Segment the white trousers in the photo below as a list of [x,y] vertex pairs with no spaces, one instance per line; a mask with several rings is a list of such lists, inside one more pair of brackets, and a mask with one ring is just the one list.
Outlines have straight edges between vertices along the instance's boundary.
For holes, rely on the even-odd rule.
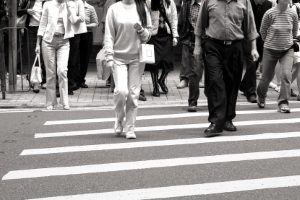
[[56,90],[56,74],[58,77],[59,88],[60,98],[60,103],[64,106],[69,106],[68,93],[68,79],[67,77],[69,53],[70,47],[68,39],[63,39],[63,37],[57,37],[55,35],[51,43],[49,43],[43,40],[42,43],[42,52],[45,66],[46,66],[47,87],[46,92],[46,106],[50,105],[55,106],[57,105]]
[[[137,115],[138,99],[141,87],[142,74],[144,73],[145,64],[139,63],[138,59],[128,61],[123,61],[115,60],[114,65],[112,69],[114,81],[115,82],[114,97],[115,112],[117,121],[123,123],[126,132],[130,131],[134,131],[136,116]],[[124,124],[124,118],[126,119]]]

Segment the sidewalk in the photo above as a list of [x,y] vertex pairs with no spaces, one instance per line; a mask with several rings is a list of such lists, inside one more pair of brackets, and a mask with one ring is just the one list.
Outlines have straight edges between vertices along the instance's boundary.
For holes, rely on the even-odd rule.
[[[105,85],[105,81],[97,79],[95,64],[91,64],[89,71],[86,78],[86,82],[89,87],[85,89],[81,88],[75,91],[74,90],[74,95],[69,95],[70,107],[94,107],[113,106],[113,93]],[[145,91],[147,101],[139,101],[139,104],[144,105],[155,105],[160,104],[171,105],[178,104],[187,105],[188,92],[188,88],[180,89],[175,88],[179,81],[179,66],[176,66],[174,70],[168,75],[167,84],[170,92],[166,95],[163,94],[159,97],[154,97],[151,95],[152,89],[152,80],[149,72],[145,72],[142,81],[142,87]],[[6,93],[6,100],[0,99],[0,108],[45,108],[45,90],[40,89],[40,93],[33,93],[33,91],[29,89],[28,82],[24,79],[24,91],[21,90],[21,78],[18,78],[17,87],[18,92],[14,93]],[[276,101],[278,94],[273,88],[269,88],[268,95],[268,99]],[[201,88],[199,102],[207,102],[203,92],[203,88]],[[246,102],[246,98],[239,93],[238,102]],[[297,94],[296,80],[292,87]],[[290,99],[295,101],[295,97]]]

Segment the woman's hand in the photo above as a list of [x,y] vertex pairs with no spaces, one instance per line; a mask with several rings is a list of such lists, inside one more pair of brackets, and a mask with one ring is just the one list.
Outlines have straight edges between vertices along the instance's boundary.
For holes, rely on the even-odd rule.
[[112,68],[114,64],[114,61],[112,60],[108,60],[110,61],[107,61],[106,65],[107,67],[111,67]]
[[35,52],[38,54],[40,54],[40,44],[38,42],[36,45]]
[[34,16],[35,11],[32,9],[27,9],[27,13],[32,16],[33,14]]

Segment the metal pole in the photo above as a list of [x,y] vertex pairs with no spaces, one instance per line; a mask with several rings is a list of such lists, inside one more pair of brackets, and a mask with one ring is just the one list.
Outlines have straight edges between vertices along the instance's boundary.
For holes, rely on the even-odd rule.
[[[2,99],[5,99],[6,83],[6,75],[5,62],[4,49],[4,45],[0,45],[0,65],[1,85]],[[0,31],[0,44],[4,44],[3,36],[3,32],[1,29]]]
[[[15,29],[10,29],[9,32],[9,92],[16,92],[16,85],[17,81],[16,77],[17,59],[17,30]],[[16,23],[17,5],[17,1],[15,0],[9,0],[8,2],[7,0],[8,10],[8,15],[9,23],[9,27],[16,27]]]

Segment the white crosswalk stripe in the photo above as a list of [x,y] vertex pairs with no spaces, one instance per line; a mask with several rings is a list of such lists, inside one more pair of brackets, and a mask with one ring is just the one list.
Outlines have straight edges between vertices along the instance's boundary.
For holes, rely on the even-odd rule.
[[34,169],[22,170],[16,171],[12,171],[5,175],[2,179],[3,180],[34,178],[54,176],[60,176],[73,175],[93,173],[102,173],[119,171],[136,170],[154,168],[173,167],[177,166],[196,165],[216,163],[231,162],[254,160],[284,158],[300,157],[300,149],[293,150],[278,151],[266,152],[258,152],[238,154],[230,154],[209,156],[199,157],[194,157],[178,158],[168,159],[152,160],[131,162],[111,163],[105,164],[85,165],[81,166],[61,167],[50,168]]
[[26,156],[27,155],[36,155],[51,154],[68,153],[75,152],[98,151],[109,150],[132,149],[137,148],[156,147],[169,146],[180,145],[201,144],[208,143],[231,142],[243,141],[262,140],[280,139],[289,138],[295,138],[300,137],[300,132],[287,132],[283,133],[268,133],[251,135],[237,136],[229,136],[210,138],[200,138],[184,139],[180,139],[157,141],[138,142],[128,143],[105,144],[93,145],[74,146],[60,147],[47,148],[35,149],[27,149],[23,151],[20,155]]
[[[178,118],[195,117],[199,117],[208,116],[208,112],[199,112],[197,113],[189,113],[173,114],[159,115],[141,116],[137,116],[136,120],[140,120],[159,119],[171,119]],[[60,120],[52,121],[48,121],[43,125],[56,125],[75,124],[93,123],[108,122],[114,122],[116,118],[95,118],[93,119],[88,119],[68,120]],[[246,111],[237,111],[237,115],[260,114],[268,114],[275,113],[278,111],[276,110],[248,110]],[[300,112],[300,108],[296,108],[292,110],[294,111],[292,112]]]
[[224,182],[210,183],[191,185],[183,185],[166,187],[141,189],[122,191],[102,193],[83,194],[77,195],[64,196],[44,198],[34,199],[30,200],[101,200],[135,200],[148,199],[169,198],[189,196],[204,195],[224,193],[255,190],[270,189],[288,187],[293,187],[300,186],[300,176],[287,176],[285,177],[278,177],[257,179],[243,180],[230,181]]
[[[100,176],[106,177],[116,173],[120,177],[127,172],[141,172],[152,171],[152,173],[163,169],[176,171],[191,167],[206,168],[210,165],[223,165],[232,166],[244,163],[252,163],[282,162],[292,160],[300,160],[300,149],[296,146],[278,146],[276,150],[261,146],[263,142],[274,143],[281,143],[291,140],[300,140],[300,133],[297,129],[300,124],[300,119],[297,114],[300,108],[295,108],[291,111],[296,115],[279,115],[277,119],[272,119],[268,116],[277,112],[276,110],[239,110],[236,114],[245,117],[234,122],[237,127],[250,126],[255,127],[270,127],[270,132],[263,131],[259,132],[259,128],[254,131],[239,135],[238,131],[236,135],[210,138],[205,138],[201,135],[196,138],[186,138],[180,139],[176,138],[177,129],[187,133],[194,129],[205,128],[209,125],[207,121],[208,112],[187,113],[183,111],[170,114],[141,115],[136,119],[144,125],[134,128],[138,134],[150,134],[154,133],[160,136],[169,131],[175,132],[162,139],[157,140],[112,142],[103,142],[99,139],[92,144],[84,144],[86,140],[93,140],[92,135],[98,135],[113,134],[113,130],[106,127],[112,125],[115,119],[111,117],[80,119],[76,115],[76,119],[47,121],[43,124],[47,129],[64,130],[64,125],[81,124],[90,124],[99,125],[100,129],[71,131],[55,132],[38,132],[34,134],[35,144],[34,148],[30,146],[22,151],[18,159],[22,159],[22,163],[28,161],[36,160],[35,166],[31,167],[21,166],[14,170],[9,171],[0,179],[7,184],[23,181],[27,184],[38,184],[49,179],[53,180],[60,178],[76,180],[77,184],[83,184],[81,180],[89,181],[81,177]],[[289,188],[300,187],[300,172],[291,173],[287,172],[283,174],[263,176],[259,175],[252,177],[250,173],[236,179],[204,182],[200,179],[196,184],[187,183],[170,185],[159,184],[153,185],[142,184],[134,188],[117,188],[81,191],[77,193],[61,190],[54,194],[46,191],[42,193],[25,198],[31,200],[107,200],[129,200],[175,198],[228,193],[251,191],[259,191],[267,189]],[[215,153],[207,148],[207,152],[202,152],[201,156],[194,154],[190,156],[184,152],[178,156],[176,151],[169,157],[165,157],[159,152],[151,157],[144,155],[143,159],[128,156],[128,160],[118,160],[123,154],[113,154],[120,156],[109,161],[89,160],[89,155],[95,156],[112,152],[140,151],[147,152],[147,148],[153,151],[157,148],[175,149],[171,147],[193,150],[191,145],[198,146],[205,144],[231,146],[239,143],[253,145],[251,151],[242,149],[236,150],[232,147],[230,152]],[[77,140],[81,145],[66,144],[65,140],[74,138],[78,136],[86,136],[84,141]],[[182,120],[181,125],[172,121],[196,117],[201,118],[200,123],[189,124],[187,120]],[[38,162],[48,160],[59,160],[58,164],[54,162],[50,168]],[[84,153],[83,163],[74,164],[71,160]],[[64,164],[64,157],[68,157],[70,162]],[[255,149],[255,145],[260,142],[260,148]],[[56,141],[60,141],[59,145],[55,145]],[[48,147],[42,147],[49,142]],[[165,122],[164,119],[173,119]]]
[[[61,137],[67,137],[85,135],[94,135],[109,134],[114,133],[114,129],[102,129],[100,130],[91,130],[75,131],[47,133],[37,133],[35,134],[35,138],[42,138]],[[154,126],[140,127],[136,127],[135,130],[137,132],[150,132],[157,131],[174,130],[195,129],[201,128],[205,128],[209,126],[209,123],[200,123],[199,124],[195,124],[173,125],[168,125]],[[292,119],[288,119],[266,120],[261,120],[241,121],[235,122],[236,127],[237,126],[248,126],[259,125],[280,124],[287,124],[300,123],[300,118],[294,118]]]

